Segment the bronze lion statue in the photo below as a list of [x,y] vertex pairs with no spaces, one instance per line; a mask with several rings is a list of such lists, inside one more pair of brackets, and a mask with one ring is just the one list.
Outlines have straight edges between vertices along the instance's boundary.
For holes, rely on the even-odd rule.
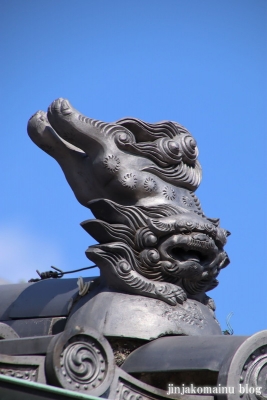
[[[100,267],[100,278],[87,295],[87,303],[92,305],[97,298],[101,298],[101,304],[105,304],[104,297],[108,295],[107,309],[116,298],[123,296],[123,302],[129,302],[129,313],[134,322],[137,311],[132,311],[133,303],[140,299],[143,311],[148,298],[153,299],[149,304],[167,313],[169,319],[176,319],[175,333],[187,333],[188,326],[196,325],[203,329],[205,322],[206,309],[214,312],[214,302],[205,293],[218,285],[217,277],[221,269],[228,265],[229,260],[224,248],[229,232],[219,226],[219,219],[209,218],[205,216],[195,192],[201,181],[201,167],[197,159],[198,151],[196,142],[190,133],[182,126],[175,122],[167,121],[152,124],[133,118],[125,118],[113,123],[107,123],[86,117],[72,107],[68,100],[58,98],[50,106],[47,113],[39,110],[28,122],[28,133],[32,140],[59,163],[76,197],[81,204],[91,209],[96,218],[82,223],[82,227],[100,243],[89,247],[86,256]],[[167,327],[160,329],[158,335],[165,334]],[[81,308],[81,303],[73,311],[77,318],[76,309]],[[86,314],[89,321],[91,314],[88,310]],[[117,304],[112,307],[117,310],[121,306]],[[180,331],[181,325],[187,326]]]

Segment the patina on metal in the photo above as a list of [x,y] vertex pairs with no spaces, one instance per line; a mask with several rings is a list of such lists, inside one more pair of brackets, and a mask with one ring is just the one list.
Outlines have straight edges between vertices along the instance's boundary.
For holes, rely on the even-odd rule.
[[[249,400],[267,400],[267,331],[260,332],[250,337],[223,335],[214,313],[216,304],[206,293],[218,286],[217,278],[221,270],[230,263],[224,248],[229,232],[220,227],[219,219],[206,217],[195,192],[201,181],[201,170],[196,142],[187,129],[175,122],[167,121],[150,124],[134,118],[125,118],[113,123],[106,123],[86,117],[72,107],[67,100],[59,99],[52,103],[47,112],[39,111],[28,122],[28,133],[32,140],[59,163],[78,201],[91,210],[96,219],[81,222],[82,227],[100,243],[86,249],[86,256],[100,268],[100,277],[84,279],[52,279],[62,277],[66,272],[58,270],[39,273],[41,280],[35,279],[26,284],[4,286],[0,298],[0,398],[28,399],[91,398],[102,398],[120,400],[161,400],[166,399],[201,400],[239,400],[243,397]],[[193,385],[212,388],[231,387],[229,392],[197,392]],[[187,384],[192,390],[181,395],[175,388],[180,388]]]

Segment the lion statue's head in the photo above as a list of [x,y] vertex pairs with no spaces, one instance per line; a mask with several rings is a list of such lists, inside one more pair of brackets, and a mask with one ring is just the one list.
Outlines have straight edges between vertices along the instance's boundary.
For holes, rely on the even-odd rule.
[[201,181],[201,169],[198,159],[198,148],[195,140],[185,128],[175,122],[167,121],[151,124],[132,118],[126,118],[113,123],[106,123],[86,117],[73,108],[67,100],[59,99],[51,104],[47,113],[39,111],[29,121],[28,132],[32,140],[40,147],[58,161],[79,202],[85,206],[90,208],[97,219],[86,221],[81,225],[101,244],[89,247],[86,255],[98,265],[107,284],[114,289],[160,299],[172,305],[184,302],[188,296],[205,302],[205,292],[214,288],[217,284],[217,277],[221,269],[228,265],[229,259],[223,248],[229,232],[219,227],[219,219],[207,218],[202,211],[199,200],[194,193]]

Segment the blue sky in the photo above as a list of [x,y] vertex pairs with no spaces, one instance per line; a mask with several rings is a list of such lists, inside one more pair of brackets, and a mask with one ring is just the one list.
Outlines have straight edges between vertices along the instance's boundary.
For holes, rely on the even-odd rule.
[[[0,278],[12,282],[29,279],[36,276],[35,270],[48,270],[52,264],[64,270],[80,268],[90,265],[84,254],[86,248],[94,242],[78,224],[92,215],[77,202],[57,163],[33,144],[25,132],[28,119],[38,109],[46,110],[49,104],[58,97],[68,98],[75,107],[88,116],[105,121],[113,121],[130,115],[152,123],[165,119],[177,121],[186,127],[197,140],[203,169],[203,181],[197,192],[206,215],[221,218],[221,226],[232,232],[226,248],[232,263],[220,273],[220,286],[209,293],[216,301],[218,318],[224,330],[226,316],[232,311],[234,315],[231,321],[235,334],[250,334],[266,328],[267,242],[266,117],[267,95],[267,4],[265,0],[185,0],[89,1],[51,0],[41,1],[1,0],[0,5],[0,45],[1,55],[0,94],[1,118],[0,175],[1,186],[0,207]],[[74,276],[89,275],[85,272]]]

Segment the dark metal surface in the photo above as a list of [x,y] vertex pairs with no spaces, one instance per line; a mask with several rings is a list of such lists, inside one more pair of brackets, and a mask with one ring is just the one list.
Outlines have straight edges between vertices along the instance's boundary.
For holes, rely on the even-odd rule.
[[24,290],[28,288],[33,284],[29,283],[24,283],[22,284],[13,284],[1,285],[0,296],[0,321],[6,321],[6,320],[10,319],[10,308]]
[[5,321],[5,324],[15,331],[18,336],[21,337],[40,336],[52,334],[56,334],[64,330],[66,322],[66,317],[56,317],[52,318],[36,318],[18,319]]
[[35,355],[46,354],[48,346],[53,336],[44,336],[42,337],[34,337],[22,338],[7,340],[0,340],[0,354],[17,355]]
[[193,336],[168,337],[160,338],[144,345],[131,353],[121,368],[129,373],[160,372],[191,370],[204,370],[219,371],[225,358],[232,357],[233,354],[247,338],[246,336],[227,336],[219,335],[221,336],[191,337]]
[[172,306],[164,302],[138,295],[132,295],[125,293],[118,293],[114,291],[106,289],[104,290],[100,287],[98,291],[90,293],[74,306],[72,312],[67,321],[66,328],[69,329],[73,326],[77,325],[86,328],[92,328],[101,332],[107,337],[111,336],[135,338],[147,340],[152,340],[165,335],[191,335],[196,336],[221,335],[220,327],[207,307],[199,302],[191,300],[187,300],[183,305]]
[[[8,317],[12,319],[43,317],[48,317],[67,316],[69,311],[69,303],[72,297],[78,292],[77,279],[73,278],[71,279],[61,279],[57,280],[51,279],[40,281],[33,284],[29,284],[20,291],[20,293],[12,303],[10,302]],[[95,278],[85,278],[84,281],[90,281]],[[12,291],[13,285],[8,285]],[[3,295],[1,292],[0,297],[1,301]]]

